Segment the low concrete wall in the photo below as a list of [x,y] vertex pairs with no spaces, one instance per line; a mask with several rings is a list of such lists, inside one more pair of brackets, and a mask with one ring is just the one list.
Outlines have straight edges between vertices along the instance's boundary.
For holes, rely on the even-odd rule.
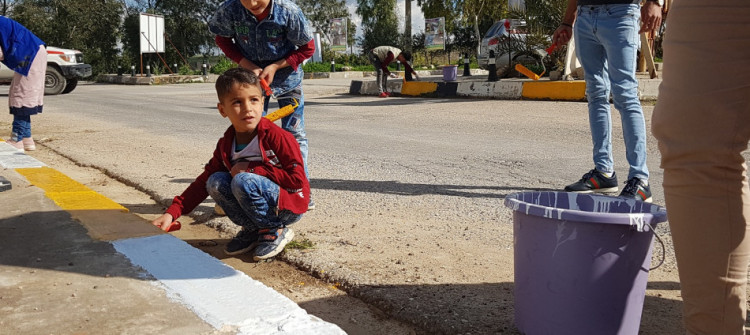
[[[389,81],[389,89],[393,92],[398,92],[402,95],[409,96],[444,97],[457,97],[503,99],[513,100],[518,99],[543,100],[586,101],[585,81],[581,80],[569,81],[558,81],[540,80],[536,81],[525,79],[506,79],[494,82],[489,82],[478,76],[476,81],[464,76],[460,81],[447,82],[443,81],[412,81],[408,82],[396,81],[401,84],[399,92],[396,85],[391,86],[393,81]],[[656,100],[658,96],[658,89],[661,79],[639,79],[638,93],[641,101]],[[378,91],[374,80],[353,80],[350,89],[350,94],[369,95],[377,95]]]

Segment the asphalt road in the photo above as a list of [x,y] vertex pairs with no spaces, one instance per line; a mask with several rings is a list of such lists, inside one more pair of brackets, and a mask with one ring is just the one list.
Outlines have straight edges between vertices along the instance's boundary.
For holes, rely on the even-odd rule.
[[[318,210],[310,212],[295,228],[298,238],[311,240],[317,247],[307,252],[287,252],[284,259],[321,277],[340,284],[352,294],[383,309],[389,315],[415,324],[429,332],[446,333],[485,333],[512,332],[513,242],[511,211],[502,205],[506,194],[530,190],[559,190],[593,167],[586,104],[575,102],[400,98],[381,98],[347,95],[347,80],[305,80],[305,115],[310,148],[311,187]],[[71,94],[45,97],[45,112],[31,120],[35,139],[84,166],[93,166],[165,203],[199,174],[229,122],[222,119],[215,108],[217,100],[211,83],[156,86],[124,86],[83,83]],[[668,302],[670,306],[643,318],[642,332],[664,334],[665,327],[679,333],[679,310],[670,299],[655,298],[651,305]],[[654,203],[663,205],[662,179],[655,139],[649,138],[648,150]],[[627,169],[619,117],[613,112],[613,142],[616,170],[623,184]],[[666,224],[658,228],[667,241],[667,257],[662,278],[678,301],[679,291],[674,290],[676,275]],[[210,199],[194,213],[199,222],[221,226],[223,221],[210,216],[212,205]],[[653,107],[644,106],[648,128]]]

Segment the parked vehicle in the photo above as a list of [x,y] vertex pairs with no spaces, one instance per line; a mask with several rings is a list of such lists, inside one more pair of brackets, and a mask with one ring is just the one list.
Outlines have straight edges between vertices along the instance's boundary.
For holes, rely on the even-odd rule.
[[480,51],[478,57],[478,66],[483,69],[488,69],[488,63],[490,50],[494,51],[495,57],[495,64],[498,69],[509,64],[515,55],[511,51],[510,56],[504,50],[508,49],[507,45],[502,45],[509,42],[509,39],[525,40],[526,35],[524,30],[526,23],[520,20],[502,19],[493,24],[482,39],[480,46]]
[[[45,79],[45,95],[65,94],[74,90],[79,80],[88,77],[92,75],[91,65],[83,63],[83,54],[79,51],[48,46],[47,51],[48,55],[47,60],[47,67]],[[0,84],[10,84],[15,72],[0,62]]]

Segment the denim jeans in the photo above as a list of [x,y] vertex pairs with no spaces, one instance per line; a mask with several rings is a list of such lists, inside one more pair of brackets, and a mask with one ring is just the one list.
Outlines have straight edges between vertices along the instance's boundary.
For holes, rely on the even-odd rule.
[[24,138],[28,138],[31,137],[31,126],[30,115],[14,115],[14,119],[12,123],[12,131],[11,140],[16,141],[20,141]]
[[376,71],[376,78],[379,94],[382,93],[387,92],[387,82],[388,76],[382,68],[382,63],[376,54],[372,52],[368,52],[368,58],[371,63],[374,67]]
[[[297,99],[299,104],[293,113],[281,119],[281,127],[293,135],[299,144],[304,166],[306,176],[309,181],[308,162],[308,141],[306,136],[304,114],[304,95],[301,86],[291,91],[278,96],[277,97],[279,108],[293,104],[292,98]],[[269,100],[268,97],[265,101],[264,111],[263,115],[266,115],[268,111]]]
[[301,219],[301,214],[295,214],[287,210],[279,211],[277,206],[279,194],[279,186],[267,178],[251,173],[239,173],[233,178],[229,172],[218,172],[211,175],[208,180],[206,186],[209,194],[235,224],[255,230],[267,228],[279,228],[296,222]]
[[638,177],[643,180],[648,180],[649,174],[646,162],[646,141],[645,122],[637,91],[638,83],[635,77],[635,71],[638,47],[640,43],[639,31],[640,6],[632,4],[579,6],[575,29],[575,39],[577,55],[584,69],[589,113],[589,117],[593,146],[593,160],[598,171],[610,173],[614,172],[614,163],[612,155],[612,129],[609,99],[611,90],[616,110],[620,112],[626,151],[626,157],[630,166],[628,178]]

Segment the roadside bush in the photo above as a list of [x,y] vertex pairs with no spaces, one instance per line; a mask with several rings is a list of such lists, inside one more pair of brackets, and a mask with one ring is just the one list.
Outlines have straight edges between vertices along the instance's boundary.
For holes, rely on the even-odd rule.
[[225,57],[221,57],[217,63],[213,66],[211,67],[210,72],[214,74],[221,74],[225,72],[227,70],[231,68],[237,67],[237,64],[233,62],[229,59]]

